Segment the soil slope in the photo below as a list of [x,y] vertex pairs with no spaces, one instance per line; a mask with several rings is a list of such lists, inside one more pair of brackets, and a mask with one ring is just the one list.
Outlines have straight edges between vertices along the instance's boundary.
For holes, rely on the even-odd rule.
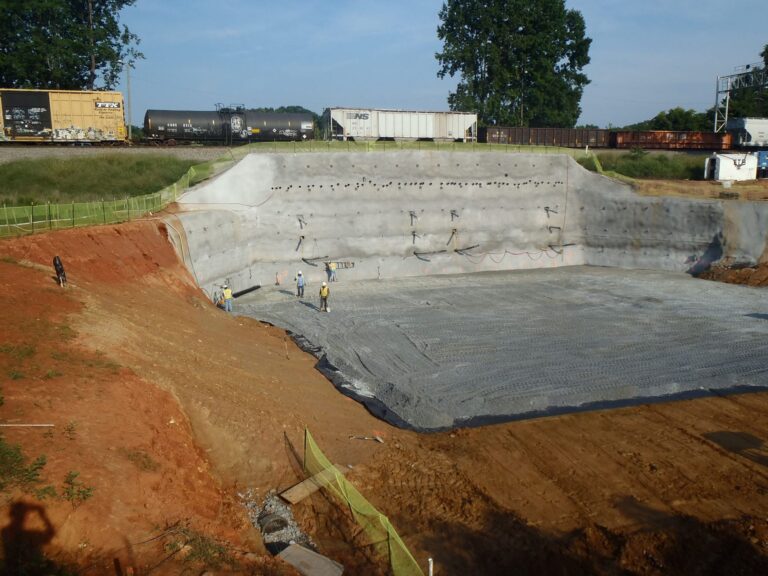
[[[314,368],[315,359],[301,352],[279,329],[220,312],[206,301],[177,259],[157,220],[16,239],[0,243],[0,294],[2,301],[1,423],[54,423],[55,429],[1,428],[5,441],[21,445],[28,456],[48,455],[44,477],[59,489],[67,472],[75,470],[94,495],[75,507],[64,498],[37,501],[15,494],[0,514],[6,552],[18,549],[19,533],[60,565],[76,563],[88,574],[113,574],[129,565],[142,573],[199,573],[212,562],[210,557],[198,561],[185,549],[166,560],[179,540],[193,532],[227,544],[236,564],[222,566],[217,573],[292,573],[267,555],[237,501],[237,493],[250,487],[260,500],[271,489],[285,488],[299,480],[291,445],[300,448],[306,426],[332,461],[349,467],[347,477],[390,519],[422,566],[433,556],[437,574],[768,574],[768,395],[757,393],[562,416],[423,436],[389,427],[340,394]],[[346,565],[347,573],[386,574],[385,566],[359,545],[344,510],[319,493],[293,510],[323,552]],[[57,288],[49,265],[54,254],[63,257],[71,287]],[[26,523],[20,531],[14,521],[13,502],[25,502]],[[350,439],[351,435],[383,437],[384,443]],[[46,533],[38,519],[45,513],[55,534]]]

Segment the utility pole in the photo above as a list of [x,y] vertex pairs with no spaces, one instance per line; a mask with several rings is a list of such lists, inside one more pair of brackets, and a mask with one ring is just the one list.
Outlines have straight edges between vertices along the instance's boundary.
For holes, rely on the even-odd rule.
[[130,72],[131,65],[129,61],[126,67],[127,93],[127,101],[126,99],[127,107],[128,135],[129,142],[132,142],[132,125],[131,102],[131,95]]
[[96,60],[94,40],[93,8],[93,4],[92,0],[88,0],[88,9],[89,31],[91,50],[91,61],[89,81],[89,90],[93,91],[94,87],[96,74]]
[[130,73],[131,63],[130,61],[118,60],[118,63],[125,66],[126,72],[126,120],[128,127],[128,139],[130,143],[132,140],[132,125],[131,102],[131,92]]

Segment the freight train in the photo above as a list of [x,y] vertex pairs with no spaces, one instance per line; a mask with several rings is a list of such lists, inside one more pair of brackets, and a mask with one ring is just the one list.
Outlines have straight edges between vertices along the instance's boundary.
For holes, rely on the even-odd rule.
[[[496,144],[627,149],[724,151],[734,149],[768,149],[768,120],[749,118],[730,119],[725,132],[663,131],[635,131],[573,128],[477,127],[477,115],[468,113],[338,108],[328,108],[325,114],[326,138],[343,140],[368,139],[457,140]],[[0,89],[0,143],[120,144],[127,142],[123,98],[120,92]],[[152,143],[168,144],[194,142],[230,145],[264,141],[302,141],[316,138],[314,119],[312,113],[283,113],[248,110],[241,106],[219,107],[213,111],[147,110],[144,119],[145,140]]]
[[214,111],[152,110],[147,110],[144,119],[144,136],[147,141],[152,142],[170,144],[181,142],[222,143],[228,145],[267,141],[295,141],[310,140],[314,138],[314,119],[311,113],[294,113],[260,112],[247,109],[239,107],[220,107]]
[[580,148],[588,147],[593,148],[675,150],[723,151],[732,149],[734,142],[732,132],[719,133],[698,131],[637,131],[571,128],[549,128],[503,127],[492,126],[479,129],[479,141],[484,143],[523,146],[529,145]]

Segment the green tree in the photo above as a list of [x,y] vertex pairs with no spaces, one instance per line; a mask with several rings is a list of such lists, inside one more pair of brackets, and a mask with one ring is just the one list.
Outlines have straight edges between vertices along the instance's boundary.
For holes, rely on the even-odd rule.
[[731,92],[729,106],[729,117],[768,117],[768,43],[760,54],[764,65],[753,67],[742,81],[740,87]]
[[112,89],[118,82],[123,66],[144,57],[137,49],[140,39],[126,27],[119,24],[119,13],[124,7],[134,5],[135,0],[0,0],[0,86],[13,88],[70,89],[74,90],[99,88]]
[[692,109],[684,109],[680,106],[669,110],[661,112],[651,119],[624,127],[625,130],[660,130],[683,131],[710,131],[712,128],[712,122],[711,115],[705,112],[698,112]]
[[585,36],[585,22],[580,12],[565,8],[565,0],[446,0],[439,14],[438,36],[443,43],[443,50],[435,55],[440,65],[439,77],[459,75],[460,80],[455,92],[449,94],[448,103],[452,110],[476,110],[481,124],[573,127],[581,113],[580,103],[584,87],[590,82],[582,70],[589,62],[590,39]]

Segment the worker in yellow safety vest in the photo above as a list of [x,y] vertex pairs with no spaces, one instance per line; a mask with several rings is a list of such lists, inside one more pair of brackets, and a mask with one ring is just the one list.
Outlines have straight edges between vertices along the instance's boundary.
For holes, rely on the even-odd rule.
[[328,305],[328,299],[330,291],[328,286],[326,282],[322,282],[322,285],[319,292],[320,298],[320,311],[330,312]]
[[233,307],[232,306],[233,298],[233,294],[231,289],[226,283],[223,287],[224,307],[226,312],[232,312]]

